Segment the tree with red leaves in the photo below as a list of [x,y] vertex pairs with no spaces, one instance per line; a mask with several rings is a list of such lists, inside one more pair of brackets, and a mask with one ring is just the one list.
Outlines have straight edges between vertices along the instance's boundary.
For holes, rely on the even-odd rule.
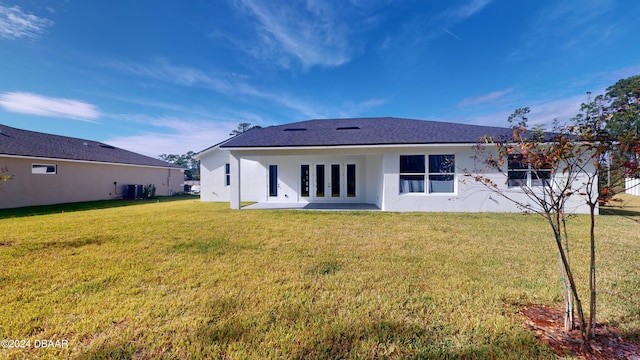
[[[598,96],[582,105],[580,113],[567,126],[560,126],[555,120],[553,132],[544,132],[539,129],[528,130],[528,120],[529,108],[519,108],[507,119],[514,129],[512,138],[495,139],[487,136],[476,147],[476,169],[466,171],[466,175],[501,196],[515,203],[525,211],[538,214],[546,220],[552,230],[558,253],[564,293],[565,313],[565,330],[569,331],[578,328],[584,341],[588,342],[595,333],[597,305],[595,216],[599,205],[607,202],[615,192],[613,186],[626,176],[638,176],[638,160],[640,152],[640,113],[640,76],[622,80],[607,89],[607,94]],[[588,206],[590,212],[589,317],[585,316],[582,299],[577,289],[569,254],[569,239],[566,219],[576,203]],[[499,185],[496,181],[495,173],[504,174],[510,189]],[[526,194],[527,201],[523,201],[519,194]],[[601,178],[607,178],[607,183],[598,183]],[[574,310],[578,315],[578,325],[574,318]],[[528,171],[505,171],[505,168]],[[526,179],[521,175],[528,173]]]

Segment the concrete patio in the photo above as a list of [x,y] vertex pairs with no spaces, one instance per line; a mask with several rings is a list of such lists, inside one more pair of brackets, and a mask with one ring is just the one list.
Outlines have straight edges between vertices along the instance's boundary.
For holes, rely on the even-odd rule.
[[254,210],[312,210],[335,211],[380,211],[380,208],[373,204],[361,203],[285,203],[263,202],[248,205],[241,208],[241,209]]

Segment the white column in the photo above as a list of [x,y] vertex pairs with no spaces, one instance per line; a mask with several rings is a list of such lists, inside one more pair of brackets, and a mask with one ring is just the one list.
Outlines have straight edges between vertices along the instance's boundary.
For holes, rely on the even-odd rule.
[[241,157],[237,154],[231,150],[230,155],[230,209],[240,209],[241,195],[241,174],[240,176],[241,168],[240,166],[241,162]]

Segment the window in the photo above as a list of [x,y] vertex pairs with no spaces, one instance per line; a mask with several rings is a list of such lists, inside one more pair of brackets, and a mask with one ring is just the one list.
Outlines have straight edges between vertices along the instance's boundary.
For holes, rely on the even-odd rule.
[[32,174],[57,174],[57,167],[56,165],[46,164],[32,164]]
[[544,165],[539,168],[532,167],[523,156],[522,154],[510,154],[508,157],[508,187],[514,187],[529,186],[533,187],[540,186],[545,186],[550,184],[551,174],[552,169],[550,165]]
[[[428,173],[426,163],[427,157],[424,155],[400,155],[400,193],[425,193],[426,189],[428,193],[453,193],[455,189],[455,156],[452,154],[444,155],[428,155]],[[428,187],[425,188],[425,183],[428,179]]]
[[230,186],[230,165],[231,164],[227,163],[225,165],[225,184],[226,186]]
[[523,156],[519,154],[512,154],[508,156],[508,187],[512,187],[527,186],[527,178],[528,168],[527,164],[523,160]]
[[455,156],[451,154],[446,155],[429,155],[429,193],[453,193],[455,186]]
[[277,197],[278,195],[278,169],[277,165],[269,165],[268,183],[269,196],[272,197]]
[[400,193],[424,193],[425,173],[425,155],[400,155]]

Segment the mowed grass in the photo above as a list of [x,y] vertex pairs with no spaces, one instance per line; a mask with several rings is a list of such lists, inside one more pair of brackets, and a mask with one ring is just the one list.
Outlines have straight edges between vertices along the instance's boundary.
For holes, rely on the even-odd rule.
[[[554,358],[553,352],[537,341],[518,314],[519,306],[532,303],[558,306],[561,300],[556,249],[547,225],[536,216],[515,214],[473,214],[269,211],[229,210],[226,204],[187,200],[25,217],[0,219],[0,339],[68,340],[68,348],[0,349],[0,358],[197,358],[259,359],[268,358],[314,359],[329,358],[500,358],[511,359]],[[618,326],[628,338],[640,338],[640,216],[598,216],[599,321]],[[572,246],[571,255],[581,285],[587,285],[588,217],[570,217]]]

